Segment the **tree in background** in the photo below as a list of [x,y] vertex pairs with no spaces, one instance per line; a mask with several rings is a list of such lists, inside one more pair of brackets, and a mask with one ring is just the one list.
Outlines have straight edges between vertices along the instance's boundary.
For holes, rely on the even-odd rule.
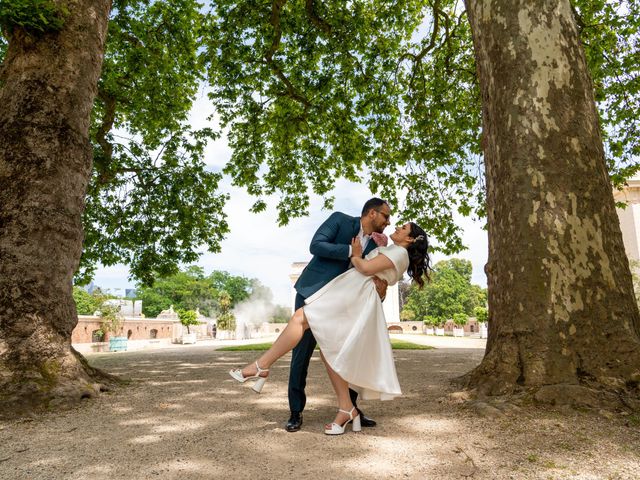
[[190,266],[175,274],[162,278],[155,279],[153,286],[137,285],[138,299],[142,300],[144,314],[148,317],[155,317],[162,311],[173,305],[175,309],[192,310],[199,309],[204,316],[213,317],[219,310],[220,295],[224,292],[228,294],[231,302],[231,307],[248,298],[254,290],[268,289],[260,284],[257,280],[239,276],[235,276],[223,271],[214,271],[206,276],[203,268],[196,266]]
[[231,297],[228,293],[224,292],[219,296],[219,313],[217,317],[217,326],[218,330],[222,330],[235,331],[236,325],[235,317],[232,311],[232,301]]
[[470,261],[454,258],[441,261],[435,265],[431,276],[432,280],[421,290],[412,286],[401,314],[401,318],[421,321],[428,320],[429,324],[441,324],[449,319],[453,319],[455,314],[473,315],[474,307],[486,305],[486,292],[480,287],[471,283],[472,265]]
[[101,295],[90,294],[81,287],[73,286],[73,297],[76,307],[77,313],[80,315],[92,315],[98,310],[105,298]]
[[110,337],[115,337],[123,335],[124,316],[121,313],[119,305],[110,304],[109,302],[103,302],[100,306],[98,312],[101,319],[101,332],[110,334]]
[[189,334],[191,333],[189,327],[195,325],[200,325],[198,320],[196,311],[192,310],[187,310],[179,309],[177,312],[181,324],[186,327]]
[[476,319],[478,322],[483,323],[487,322],[488,316],[488,312],[486,308],[484,307],[478,306],[473,309],[473,315]]
[[457,313],[455,314],[454,314],[452,319],[453,319],[454,324],[459,327],[462,327],[467,324],[469,318],[467,314],[461,313]]
[[280,305],[276,305],[270,318],[268,322],[277,323],[286,323],[290,320],[291,316],[291,308]]
[[217,292],[227,292],[230,297],[232,307],[241,302],[247,299],[253,294],[266,295],[271,298],[272,294],[269,288],[263,285],[256,279],[249,279],[243,276],[234,276],[225,271],[220,271],[214,270],[207,278],[207,280]]

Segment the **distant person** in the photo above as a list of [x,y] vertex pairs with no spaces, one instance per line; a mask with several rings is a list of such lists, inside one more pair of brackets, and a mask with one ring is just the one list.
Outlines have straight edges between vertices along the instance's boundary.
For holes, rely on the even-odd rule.
[[[299,429],[302,422],[301,412],[305,402],[304,389],[308,362],[317,340],[320,345],[322,357],[338,399],[338,412],[333,422],[325,426],[325,434],[342,434],[350,421],[355,431],[370,422],[356,406],[357,392],[365,399],[390,399],[401,394],[381,303],[375,284],[376,276],[389,284],[396,284],[407,270],[414,281],[422,287],[429,268],[428,244],[425,232],[413,222],[397,228],[391,238],[395,244],[388,247],[379,247],[363,260],[363,237],[381,231],[389,223],[390,207],[378,198],[365,203],[361,220],[354,225],[353,218],[340,213],[334,213],[319,229],[311,243],[311,251],[315,255],[296,284],[296,310],[287,326],[270,349],[255,362],[229,373],[238,381],[255,380],[254,390],[259,392],[266,381],[269,366],[293,348],[289,395],[292,417],[287,425],[289,432]],[[343,268],[348,271],[336,275],[332,272]],[[350,245],[345,243],[344,236],[351,236]],[[372,212],[369,205],[372,201],[377,203]],[[355,268],[348,270],[349,258]],[[381,215],[384,221],[371,222]],[[320,270],[319,265],[324,265],[329,272]],[[290,428],[297,419],[296,429]],[[299,380],[297,391],[294,380]]]
[[213,339],[216,339],[217,332],[217,328],[216,324],[212,324],[212,326],[211,331]]

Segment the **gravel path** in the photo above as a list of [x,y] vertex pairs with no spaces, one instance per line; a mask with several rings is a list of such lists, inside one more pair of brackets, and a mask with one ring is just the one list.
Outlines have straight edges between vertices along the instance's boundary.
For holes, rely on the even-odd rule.
[[468,371],[482,359],[483,350],[478,342],[456,343],[459,348],[442,348],[426,351],[395,351],[398,372],[404,396],[391,402],[363,402],[362,409],[380,423],[377,427],[337,437],[323,436],[322,425],[335,414],[329,382],[317,354],[312,358],[303,431],[288,434],[282,427],[288,416],[286,392],[288,357],[275,365],[261,396],[253,393],[247,386],[234,383],[225,372],[254,358],[252,352],[220,352],[211,345],[186,346],[160,350],[88,355],[91,364],[131,379],[131,383],[68,412],[46,414],[30,420],[0,423],[0,478],[13,480],[52,479],[264,479],[287,478],[331,479],[338,478],[369,479],[640,479],[640,418],[553,409],[525,409],[482,417],[446,398],[452,390],[449,380]]

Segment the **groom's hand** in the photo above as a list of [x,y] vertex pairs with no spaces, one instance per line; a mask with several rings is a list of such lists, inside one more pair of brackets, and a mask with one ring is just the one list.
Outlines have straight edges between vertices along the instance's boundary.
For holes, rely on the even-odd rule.
[[373,279],[376,289],[377,292],[381,300],[384,300],[386,296],[386,291],[388,286],[388,282],[379,278],[375,276],[374,275]]
[[363,251],[362,250],[362,246],[358,238],[354,237],[351,242],[351,255],[352,257],[361,258],[362,256]]

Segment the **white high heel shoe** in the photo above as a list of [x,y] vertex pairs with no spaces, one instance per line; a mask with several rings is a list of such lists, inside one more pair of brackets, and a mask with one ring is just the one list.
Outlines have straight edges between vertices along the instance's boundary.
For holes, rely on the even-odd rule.
[[241,369],[233,369],[229,371],[230,376],[242,384],[248,380],[256,380],[251,389],[257,393],[260,393],[268,377],[269,376],[262,376],[259,374],[266,372],[268,375],[269,369],[261,369],[256,360],[255,364],[257,369],[257,374],[252,376],[244,377]]
[[357,412],[355,405],[350,411],[339,409],[338,411],[349,415],[349,419],[345,421],[342,425],[332,422],[329,429],[325,428],[324,433],[328,435],[339,435],[344,434],[346,426],[351,422],[352,424],[352,431],[357,432],[361,431],[361,422],[360,415],[353,417],[353,412],[356,411]]

